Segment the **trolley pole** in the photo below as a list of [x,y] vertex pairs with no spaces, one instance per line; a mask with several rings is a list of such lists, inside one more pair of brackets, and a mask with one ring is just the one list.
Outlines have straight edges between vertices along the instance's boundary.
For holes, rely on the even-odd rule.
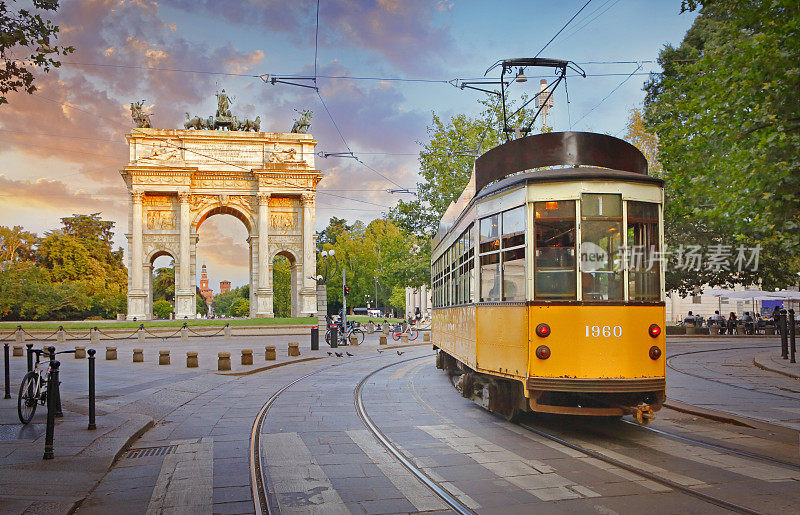
[[4,387],[4,399],[11,399],[10,390],[10,381],[9,358],[9,345],[6,341],[4,344],[4,380],[5,378]]
[[786,309],[780,309],[779,322],[781,341],[781,359],[788,359],[788,345],[787,322],[787,313]]
[[86,352],[88,353],[89,379],[89,391],[88,395],[89,409],[89,421],[87,429],[92,430],[96,429],[95,412],[95,358],[96,350],[91,348]]
[[789,331],[788,332],[790,347],[790,363],[796,363],[796,357],[795,359],[796,349],[796,325],[794,309],[789,309],[788,312]]

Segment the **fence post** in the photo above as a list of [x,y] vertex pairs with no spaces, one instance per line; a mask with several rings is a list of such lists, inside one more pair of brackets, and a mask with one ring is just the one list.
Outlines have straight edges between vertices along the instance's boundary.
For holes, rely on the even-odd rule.
[[21,325],[18,325],[15,334],[15,341],[17,344],[21,344],[25,342],[25,337]]
[[62,325],[60,325],[57,334],[57,342],[60,343],[65,343],[66,341],[66,335]]
[[27,371],[30,372],[33,370],[33,353],[32,351],[33,345],[32,343],[28,343],[27,345],[26,343],[27,353]]
[[100,335],[97,327],[95,327],[90,330],[90,343],[93,345],[99,345]]
[[796,357],[795,359],[796,349],[796,330],[795,323],[796,325],[794,309],[788,309],[789,326],[789,330],[790,356],[790,363],[796,363]]
[[96,429],[95,418],[95,358],[96,350],[92,348],[88,349],[89,375],[89,419],[88,430],[92,430]]
[[10,390],[10,380],[9,357],[9,344],[6,342],[4,342],[4,377],[5,381],[4,385],[4,399],[11,399]]
[[138,342],[140,343],[144,343],[145,339],[144,329],[144,325],[142,324],[141,323],[137,333]]
[[43,459],[48,460],[54,458],[53,439],[54,441],[55,407],[56,393],[51,386],[58,383],[59,379],[59,370],[60,363],[54,359],[50,365],[51,370],[48,378],[47,401],[47,419],[46,430],[45,447]]
[[188,329],[187,324],[185,321],[181,329],[181,341],[185,342],[188,341]]
[[225,326],[224,329],[224,338],[226,339],[230,339],[231,337],[231,329],[228,322]]
[[787,313],[786,309],[781,309],[779,317],[780,328],[781,338],[781,357],[784,359],[788,359],[788,346],[787,323]]

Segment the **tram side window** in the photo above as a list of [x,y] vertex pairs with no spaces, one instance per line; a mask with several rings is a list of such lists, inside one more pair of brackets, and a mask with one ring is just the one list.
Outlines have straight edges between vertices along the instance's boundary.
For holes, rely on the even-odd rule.
[[502,258],[503,290],[502,294],[503,300],[510,301],[526,300],[525,269],[525,206],[520,206],[511,210],[502,213]]
[[661,297],[660,292],[659,243],[658,218],[658,204],[652,203],[628,201],[627,206],[627,235],[629,274],[629,299],[643,301],[659,301]]
[[473,291],[473,286],[475,282],[475,258],[474,254],[475,238],[475,234],[476,230],[474,225],[471,224],[467,232],[468,236],[467,242],[468,244],[468,250],[467,255],[468,261],[467,290],[468,294],[467,301],[473,303],[475,299],[475,295]]
[[496,214],[480,220],[480,301],[501,301],[500,241],[500,215]]
[[534,264],[534,295],[536,300],[567,300],[576,299],[575,252],[576,233],[575,201],[562,201],[534,202],[534,237],[535,241]]
[[620,195],[612,194],[583,194],[581,198],[581,254],[580,265],[582,276],[582,288],[583,300],[598,301],[623,300],[623,276],[621,262],[622,230],[622,200]]

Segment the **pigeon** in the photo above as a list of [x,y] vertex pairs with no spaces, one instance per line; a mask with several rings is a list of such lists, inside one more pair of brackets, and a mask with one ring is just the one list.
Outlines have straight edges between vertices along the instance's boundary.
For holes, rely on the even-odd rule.
[[346,351],[345,350],[346,355],[351,357],[355,355],[350,353]]
[[333,353],[331,352],[327,352],[328,356],[333,356]]
[[396,350],[397,354],[397,355],[401,355],[405,353],[403,352],[402,352],[398,350],[397,352]]
[[335,355],[338,357],[342,357],[345,355],[341,354],[343,353],[335,352]]
[[380,349],[375,349],[377,350],[377,352],[381,353],[384,351]]

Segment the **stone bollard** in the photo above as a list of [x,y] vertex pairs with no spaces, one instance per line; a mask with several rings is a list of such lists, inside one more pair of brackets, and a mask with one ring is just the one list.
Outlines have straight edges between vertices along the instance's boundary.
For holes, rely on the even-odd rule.
[[383,334],[379,336],[379,345],[387,345],[387,336]]
[[25,341],[25,336],[21,327],[19,325],[15,333],[15,343],[20,344],[24,343]]
[[381,330],[383,334],[383,335],[388,336],[389,330],[389,325],[390,324],[386,323],[382,325]]
[[137,338],[139,343],[144,343],[145,339],[145,333],[144,329],[140,328],[137,333]]
[[100,336],[99,332],[97,328],[94,328],[90,330],[90,343],[93,345],[99,345]]
[[265,346],[265,360],[269,361],[274,360],[276,360],[276,349],[274,345],[269,345]]
[[63,328],[63,327],[60,326],[58,331],[57,334],[57,342],[62,344],[66,342],[66,333]]
[[218,370],[222,371],[231,370],[230,352],[218,352]]
[[423,342],[430,342],[431,340],[431,336],[429,332],[425,332],[424,334],[423,332]]
[[23,350],[23,346],[21,345],[13,345],[12,356],[16,357],[20,357],[24,355]]
[[184,326],[184,327],[181,328],[181,341],[186,342],[188,341],[188,328]]
[[75,359],[85,359],[86,357],[86,351],[85,346],[75,346],[75,351],[74,355]]
[[144,361],[143,356],[143,349],[141,348],[134,348],[133,351],[133,362],[135,363]]
[[349,337],[349,344],[352,346],[358,346],[358,339],[357,335],[353,334],[352,333]]
[[231,328],[227,323],[224,329],[224,338],[226,339],[230,339],[231,337]]
[[375,331],[375,325],[374,323],[370,321],[366,326],[366,330],[367,334],[373,334]]
[[404,332],[404,333],[401,334],[401,344],[405,345],[408,344],[408,334]]
[[288,345],[288,356],[293,357],[300,356],[299,346],[299,342],[290,342]]
[[106,349],[106,360],[116,360],[117,358],[117,350],[115,346],[107,346]]
[[244,365],[253,365],[253,350],[251,349],[242,349],[241,352],[241,364]]
[[198,357],[198,352],[194,351],[187,351],[187,359],[186,364],[187,368],[196,368],[199,366]]
[[170,365],[170,351],[168,350],[160,350],[159,353],[159,365]]

